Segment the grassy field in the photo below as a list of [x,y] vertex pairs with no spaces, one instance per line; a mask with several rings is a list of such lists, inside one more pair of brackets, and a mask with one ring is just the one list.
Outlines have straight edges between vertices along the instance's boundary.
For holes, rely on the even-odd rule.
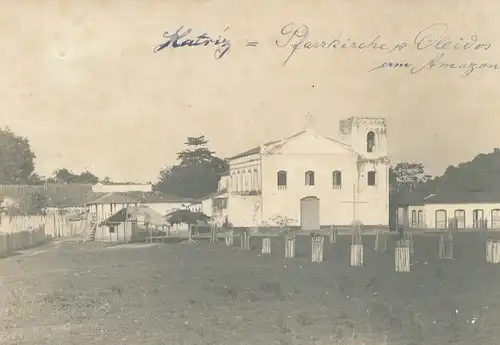
[[103,248],[96,244],[51,243],[18,256],[0,260],[0,344],[155,344],[217,345],[260,344],[386,344],[409,345],[477,344],[486,345],[500,343],[500,265],[485,264],[484,239],[477,234],[465,233],[454,236],[455,260],[438,260],[437,255],[437,237],[430,235],[414,235],[415,251],[411,273],[394,273],[395,238],[390,238],[387,253],[373,252],[374,236],[365,236],[365,267],[349,268],[349,236],[340,236],[336,245],[325,241],[324,262],[316,265],[310,262],[310,237],[297,237],[297,257],[286,261],[283,257],[284,245],[279,238],[272,238],[273,255],[259,255],[260,241],[254,237],[252,252],[239,252],[237,238],[233,248],[226,248],[222,240],[218,243],[131,245]]

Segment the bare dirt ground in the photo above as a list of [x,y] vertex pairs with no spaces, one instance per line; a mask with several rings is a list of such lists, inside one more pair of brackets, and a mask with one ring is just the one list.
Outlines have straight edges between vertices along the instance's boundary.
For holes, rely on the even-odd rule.
[[152,344],[220,345],[257,344],[355,344],[444,345],[498,344],[500,337],[500,265],[486,265],[484,258],[484,239],[477,234],[460,234],[455,237],[455,260],[447,261],[437,259],[437,237],[414,235],[415,251],[411,273],[394,273],[394,239],[390,239],[387,253],[373,252],[373,236],[365,236],[365,267],[349,268],[349,237],[341,236],[335,245],[325,241],[325,262],[317,264],[310,263],[310,238],[297,237],[297,258],[289,260],[283,258],[283,242],[278,238],[272,238],[273,255],[259,255],[260,240],[254,238],[252,252],[239,252],[237,239],[233,248],[226,248],[222,240],[218,243],[131,245],[103,249],[99,244],[51,243],[20,255],[0,260],[0,344]]

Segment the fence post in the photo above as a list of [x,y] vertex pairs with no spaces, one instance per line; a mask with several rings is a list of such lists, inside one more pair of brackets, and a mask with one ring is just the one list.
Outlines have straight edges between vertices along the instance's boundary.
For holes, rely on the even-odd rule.
[[312,249],[311,258],[312,262],[316,262],[321,263],[323,260],[323,249],[324,237],[319,235],[314,235],[311,237],[311,241]]
[[377,230],[375,240],[374,249],[377,253],[379,251],[383,252],[387,250],[387,233],[380,230]]
[[351,243],[350,250],[350,254],[351,259],[350,262],[351,266],[355,267],[359,266],[363,266],[363,251],[362,234],[361,229],[359,226],[355,225],[353,230]]
[[267,237],[262,239],[262,249],[261,253],[264,254],[271,254],[271,239]]
[[334,225],[331,225],[329,233],[329,239],[331,244],[337,243],[336,242],[337,234],[337,227],[336,229]]
[[404,240],[399,240],[396,245],[395,254],[395,268],[396,272],[410,272],[410,245],[408,241]]
[[449,231],[447,235],[441,235],[439,240],[438,247],[438,254],[440,259],[453,259],[453,240],[451,231]]
[[486,243],[486,262],[491,263],[495,264],[500,263],[500,241],[488,239]]
[[414,243],[412,235],[412,233],[408,231],[405,231],[403,235],[403,240],[407,242],[409,247],[410,253],[412,255],[415,253],[414,248]]
[[250,250],[250,236],[247,229],[246,229],[240,234],[241,242],[241,250],[245,250],[246,251]]
[[234,241],[234,232],[232,230],[225,232],[225,245],[229,247],[233,245]]
[[215,243],[217,243],[217,226],[214,224],[212,224],[211,227],[211,237],[210,242]]
[[295,256],[295,233],[291,230],[287,230],[284,235],[285,247],[285,258],[294,258]]

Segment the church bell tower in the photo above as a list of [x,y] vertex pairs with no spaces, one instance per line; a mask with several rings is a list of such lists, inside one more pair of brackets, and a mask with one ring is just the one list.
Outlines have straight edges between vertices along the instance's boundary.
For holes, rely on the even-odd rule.
[[340,135],[343,140],[351,145],[352,149],[362,156],[370,159],[374,159],[388,156],[387,147],[387,131],[386,120],[382,118],[351,117],[345,120],[341,120],[339,126]]

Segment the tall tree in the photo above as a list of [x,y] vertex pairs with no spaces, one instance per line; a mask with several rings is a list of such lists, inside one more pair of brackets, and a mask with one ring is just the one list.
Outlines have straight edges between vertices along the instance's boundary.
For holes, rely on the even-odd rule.
[[427,182],[431,177],[431,176],[425,173],[424,167],[422,163],[415,163],[401,162],[391,169],[390,175],[391,185],[395,187],[395,192],[400,192],[403,186],[406,189],[411,192],[415,191],[417,185]]
[[188,137],[185,143],[187,146],[187,148],[177,154],[177,158],[180,162],[180,166],[187,166],[206,163],[210,163],[214,158],[214,152],[208,149],[206,146],[209,143],[205,136],[201,136],[197,137]]
[[26,184],[34,171],[35,167],[34,163],[35,155],[31,150],[30,144],[27,138],[15,135],[8,127],[0,130],[0,184]]
[[167,167],[160,172],[158,181],[154,188],[165,193],[183,197],[196,198],[203,197],[216,191],[221,173],[227,171],[228,167],[227,163],[222,159],[215,156],[215,153],[208,148],[209,141],[203,136],[197,137],[188,137],[185,143],[186,149],[177,154],[178,164]]
[[101,182],[101,183],[106,184],[111,184],[113,182],[111,178],[108,176],[106,176]]
[[76,174],[65,168],[54,171],[52,180],[57,183],[79,183],[94,184],[99,182],[99,178],[93,174],[87,171],[83,172],[79,174]]

